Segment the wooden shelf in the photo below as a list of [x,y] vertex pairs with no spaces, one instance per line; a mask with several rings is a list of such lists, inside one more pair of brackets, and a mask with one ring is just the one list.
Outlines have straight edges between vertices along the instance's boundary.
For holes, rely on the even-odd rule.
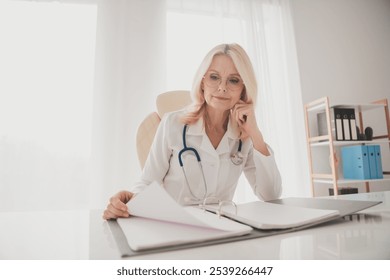
[[343,104],[341,105],[334,105],[330,107],[333,108],[353,108],[357,109],[358,112],[362,112],[374,109],[378,109],[386,107],[385,106],[385,104]]
[[325,105],[323,104],[318,104],[310,107],[309,106],[307,110],[309,111],[307,112],[323,111],[326,109]]
[[[351,184],[362,183],[373,182],[390,181],[390,175],[384,175],[384,178],[382,179],[375,179],[357,180],[346,179],[340,178],[342,179],[337,180],[337,184],[340,185]],[[334,184],[334,182],[330,179],[313,179],[314,182],[319,183],[330,184]]]
[[[383,104],[377,104],[369,103],[367,104],[345,104],[329,105],[329,108],[354,108],[359,112],[370,111],[368,110],[384,108],[387,105]],[[307,111],[310,112],[319,112],[327,110],[325,102],[321,99],[320,100],[307,104]]]
[[[321,183],[328,184],[332,186],[335,194],[338,195],[339,186],[344,185],[351,185],[359,183],[365,184],[366,191],[370,192],[370,183],[386,181],[390,181],[390,172],[384,172],[384,179],[378,179],[354,180],[342,179],[343,174],[339,174],[340,168],[337,164],[338,153],[341,153],[339,147],[358,145],[374,145],[387,144],[390,148],[390,120],[388,104],[388,99],[379,100],[369,104],[344,104],[330,105],[329,97],[324,97],[305,104],[305,117],[307,144],[308,152],[312,195],[315,196],[315,183]],[[375,135],[371,141],[339,141],[333,140],[335,136],[333,108],[353,108],[359,120],[359,127],[362,131],[363,123],[363,112],[376,109],[383,110],[385,117],[379,121],[386,123],[387,133],[384,135]],[[331,156],[324,162],[329,162],[331,170],[329,174],[323,174],[319,173],[313,168],[324,169],[313,165],[313,159],[312,150],[317,147],[324,147],[329,148],[329,154],[335,156]],[[326,123],[326,131],[321,131],[324,135],[318,136],[318,131],[312,134],[314,126],[309,124],[313,124],[313,116],[317,113],[325,113]]]
[[[369,145],[386,144],[390,144],[390,140],[384,139],[385,140],[360,141],[333,141],[333,145],[336,146],[341,146],[360,145],[364,144]],[[313,147],[329,146],[330,142],[328,141],[321,141],[323,142],[310,143],[310,146]],[[311,138],[314,139],[315,137]]]
[[327,141],[325,142],[329,143],[329,136],[327,135],[321,135],[323,136],[318,136],[309,138],[308,141],[312,143],[312,142],[316,142]]

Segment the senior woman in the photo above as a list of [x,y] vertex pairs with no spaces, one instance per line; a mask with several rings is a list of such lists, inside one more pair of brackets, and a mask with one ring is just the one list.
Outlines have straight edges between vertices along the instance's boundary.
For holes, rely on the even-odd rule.
[[195,76],[191,93],[193,101],[191,106],[183,110],[165,114],[159,126],[141,177],[140,181],[135,184],[130,191],[121,191],[112,197],[103,215],[103,219],[115,219],[119,217],[126,217],[130,215],[126,203],[137,193],[141,191],[154,181],[158,182],[177,202],[183,205],[198,204],[208,200],[215,200],[219,201],[232,200],[239,178],[243,171],[257,198],[265,201],[279,198],[282,190],[280,175],[271,149],[265,142],[256,120],[254,106],[257,95],[257,84],[252,65],[248,56],[242,47],[237,44],[223,44],[215,47],[208,53],[202,62]]

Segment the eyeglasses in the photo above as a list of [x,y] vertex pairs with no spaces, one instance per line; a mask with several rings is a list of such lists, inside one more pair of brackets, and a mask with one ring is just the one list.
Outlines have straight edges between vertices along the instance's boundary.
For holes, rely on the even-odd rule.
[[[208,72],[210,73],[206,73],[203,77],[205,84],[210,87],[215,88],[219,86],[222,82],[223,81],[222,77],[218,74],[213,72]],[[240,77],[236,76],[229,76],[226,80],[226,86],[229,90],[234,91],[241,89],[244,85],[244,84]]]

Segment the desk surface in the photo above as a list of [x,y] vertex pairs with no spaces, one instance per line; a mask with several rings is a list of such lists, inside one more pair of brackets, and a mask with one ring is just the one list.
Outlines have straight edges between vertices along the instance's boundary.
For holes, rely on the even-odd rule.
[[[383,201],[383,203],[348,217],[334,221],[325,225],[290,233],[255,239],[210,246],[139,256],[135,258],[140,259],[390,259],[390,192],[377,192],[338,196],[338,199]],[[1,228],[0,235],[0,259],[113,259],[120,259],[119,253],[107,223],[101,218],[102,210],[78,210],[76,211],[28,212],[0,212],[0,219]]]

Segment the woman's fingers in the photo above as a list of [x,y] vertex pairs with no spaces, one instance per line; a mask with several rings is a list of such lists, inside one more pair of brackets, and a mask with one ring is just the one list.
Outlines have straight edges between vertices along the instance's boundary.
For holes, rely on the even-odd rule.
[[103,217],[103,218],[107,220],[108,219],[115,219],[121,217],[129,217],[129,215],[128,211],[124,211],[116,208],[111,204],[109,204],[104,212]]
[[110,204],[108,205],[112,205],[115,208],[122,211],[127,211],[128,209],[126,204],[124,204],[128,202],[129,201],[123,200],[119,197],[117,196],[113,196],[115,197],[110,198]]
[[252,111],[251,104],[247,104],[243,103],[244,104],[238,103],[237,103],[234,108],[233,111],[233,115],[237,122],[242,125],[243,124],[246,122],[247,122],[248,118],[252,113],[251,113]]
[[134,195],[130,192],[126,191],[122,191],[110,198],[109,203],[106,209],[103,214],[103,218],[107,220],[108,219],[115,219],[119,217],[129,217],[130,215],[128,211],[128,208],[126,204],[132,197]]

